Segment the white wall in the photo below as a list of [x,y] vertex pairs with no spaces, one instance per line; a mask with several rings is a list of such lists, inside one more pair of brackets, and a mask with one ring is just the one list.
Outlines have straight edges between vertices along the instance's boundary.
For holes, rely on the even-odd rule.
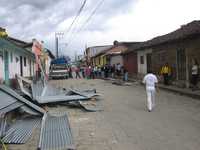
[[117,55],[115,56],[111,56],[110,61],[110,65],[116,64],[115,65],[119,63],[120,63],[122,67],[123,65],[123,57],[121,55]]
[[4,57],[0,56],[0,80],[4,79],[4,67],[3,58]]
[[[15,78],[15,74],[20,74],[20,60],[19,62],[20,59],[16,53],[12,52],[8,51],[9,61],[9,78]],[[12,57],[13,57],[11,62],[11,53],[12,53]],[[16,61],[16,56],[18,59],[18,61]]]
[[[17,74],[20,75],[20,57],[21,55],[23,59],[22,60],[23,72],[23,76],[26,77],[30,77],[30,67],[32,67],[31,71],[33,76],[34,71],[34,67],[33,69],[34,64],[33,59],[32,59],[27,55],[23,54],[19,52],[8,51],[9,55],[9,78],[15,78],[16,73]],[[24,58],[26,58],[26,67],[24,63],[24,62]],[[29,62],[31,59],[31,65]],[[12,59],[10,58],[13,57]],[[12,52],[12,56],[11,54]]]
[[[152,50],[150,49],[145,49],[147,50],[142,50],[137,52],[138,64],[137,62],[138,66],[138,73],[141,74],[146,74],[147,72],[147,55],[148,53],[152,53]],[[142,55],[144,59],[144,63],[142,65],[141,63],[141,59],[140,61],[141,57]]]
[[49,75],[49,71],[51,70],[49,70],[51,62],[52,59],[48,56],[48,58],[45,62],[45,71],[47,75]]

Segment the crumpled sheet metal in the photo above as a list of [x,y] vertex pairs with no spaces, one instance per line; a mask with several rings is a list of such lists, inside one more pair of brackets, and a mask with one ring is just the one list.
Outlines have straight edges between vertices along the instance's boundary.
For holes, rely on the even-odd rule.
[[0,91],[0,110],[6,107],[7,107],[12,104],[16,102],[18,101],[13,97],[11,96],[8,96],[8,94],[1,90]]
[[10,127],[10,128],[6,133],[2,140],[4,143],[11,144],[23,144],[27,142],[27,141],[31,136],[33,131],[36,127],[40,125],[41,121],[41,118],[27,118],[25,119],[16,121],[16,123]]
[[5,134],[7,121],[6,120],[6,116],[4,115],[0,115],[0,138],[4,136]]
[[23,93],[31,98],[32,98],[31,90],[28,88],[24,86],[24,83],[28,84],[30,88],[32,84],[32,81],[25,78],[19,75],[17,75],[17,80],[22,93]]
[[38,103],[42,104],[51,103],[62,102],[73,101],[86,100],[89,98],[87,97],[86,97],[78,95],[69,95],[71,96],[65,95],[57,95],[53,96],[40,96],[36,97]]
[[73,89],[69,89],[71,90],[67,93],[73,92],[72,93],[82,96],[89,98],[91,98],[95,96],[100,96],[97,92],[96,94],[96,90],[89,90],[81,91]]
[[75,149],[75,148],[72,135],[68,118],[66,114],[61,116],[52,116],[48,114],[45,114],[42,121],[41,133],[40,134],[40,139],[38,147],[39,150],[71,150]]
[[29,114],[32,115],[36,116],[40,116],[41,114],[34,110],[29,107],[28,107],[25,105],[24,105],[19,108],[22,113],[24,112]]
[[22,102],[22,103],[35,110],[42,114],[46,113],[45,112],[45,110],[29,101],[18,94],[13,90],[10,88],[4,85],[0,85],[0,91],[1,91],[5,94],[7,99],[11,98],[15,100],[16,101]]
[[[21,102],[17,101],[11,104],[6,107],[4,107],[4,108],[0,110],[0,116],[3,114],[5,114],[20,107],[23,105],[25,105]],[[1,99],[1,98],[0,97],[0,99]]]

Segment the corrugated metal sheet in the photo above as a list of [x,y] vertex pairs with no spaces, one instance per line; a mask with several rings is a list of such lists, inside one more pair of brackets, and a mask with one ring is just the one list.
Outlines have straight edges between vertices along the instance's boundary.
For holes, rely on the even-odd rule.
[[49,84],[45,84],[45,85],[41,82],[37,82],[36,84],[35,82],[32,86],[32,95],[35,101],[36,100],[37,100],[38,97],[43,96],[57,96],[55,95],[64,96],[65,94],[65,92],[63,90],[53,87]]
[[39,118],[25,118],[27,119],[19,120],[13,125],[11,127],[6,133],[7,134],[3,137],[2,141],[5,143],[14,144],[21,144],[26,143],[29,138],[30,138],[33,131],[39,124],[40,126],[41,119]]
[[83,96],[89,98],[96,96],[99,96],[99,94],[92,91],[87,90],[89,91],[79,91],[74,89],[70,89],[70,91],[78,95]]
[[45,112],[45,110],[44,110],[38,106],[32,103],[19,95],[13,90],[10,88],[4,85],[0,85],[0,91],[2,91],[7,94],[7,96],[3,98],[8,99],[11,97],[21,102],[34,109],[42,114],[46,113]]
[[5,135],[6,127],[6,122],[7,124],[6,120],[6,116],[2,115],[0,117],[0,138],[4,136]]
[[1,91],[0,92],[0,109],[2,109],[16,102],[17,101],[14,97],[8,96],[5,92]]
[[42,94],[43,89],[44,87],[42,82],[36,82],[38,83],[33,83],[31,86],[32,92],[32,96],[35,101],[37,96],[41,96]]
[[42,96],[50,96],[61,95],[65,95],[65,92],[62,90],[54,87],[49,84],[46,84],[44,87],[42,94]]
[[43,118],[41,131],[39,144],[38,149],[43,150],[66,150],[71,149],[69,150],[75,149],[74,142],[73,144],[73,139],[69,123],[68,118],[66,114],[62,116],[52,116],[48,114],[45,114]]
[[85,100],[89,98],[87,97],[86,97],[78,95],[69,95],[71,96],[65,95],[57,95],[53,96],[40,96],[36,97],[36,98],[38,102],[38,103],[43,104],[48,103],[63,102],[72,101]]
[[[6,113],[11,111],[23,105],[25,105],[21,102],[18,101],[2,109],[0,109],[0,117],[2,114],[6,114]],[[1,99],[1,96],[0,98]],[[0,101],[1,101],[2,100],[0,100]]]
[[30,97],[31,99],[32,97],[31,90],[28,88],[24,86],[24,82],[25,83],[29,85],[30,88],[32,83],[30,80],[29,80],[21,76],[17,75],[17,79],[21,92],[24,92],[22,93]]
[[20,107],[20,111],[23,112],[25,112],[32,115],[36,115],[37,116],[41,114],[31,108],[26,106],[27,105],[24,105]]

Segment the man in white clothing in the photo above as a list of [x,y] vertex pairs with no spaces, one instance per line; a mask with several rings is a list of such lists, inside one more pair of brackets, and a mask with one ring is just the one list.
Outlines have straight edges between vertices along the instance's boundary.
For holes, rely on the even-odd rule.
[[149,71],[147,75],[146,74],[143,80],[143,82],[146,86],[147,100],[147,107],[149,112],[151,112],[153,108],[155,105],[155,94],[157,86],[158,80],[156,76],[151,72]]

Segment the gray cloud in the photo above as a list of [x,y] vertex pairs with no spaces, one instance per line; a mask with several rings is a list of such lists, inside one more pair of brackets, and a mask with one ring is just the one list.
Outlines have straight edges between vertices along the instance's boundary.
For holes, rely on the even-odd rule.
[[[43,40],[50,39],[48,36],[57,30],[59,30],[59,24],[66,20],[74,17],[84,0],[0,0],[1,5],[0,14],[0,26],[5,27],[8,31],[11,36],[25,40],[30,40],[35,37],[43,38]],[[90,32],[97,31],[104,31],[108,29],[105,25],[107,20],[108,20],[114,16],[120,14],[127,13],[132,6],[131,5],[135,0],[105,0],[102,5],[96,13],[96,14],[88,24],[85,30]],[[96,6],[98,1],[94,0],[88,0],[82,14],[81,18],[87,18],[87,17]],[[81,23],[76,26],[79,27]],[[82,20],[84,23],[84,19]],[[77,42],[76,45],[77,48]],[[54,47],[51,48],[54,49]]]

